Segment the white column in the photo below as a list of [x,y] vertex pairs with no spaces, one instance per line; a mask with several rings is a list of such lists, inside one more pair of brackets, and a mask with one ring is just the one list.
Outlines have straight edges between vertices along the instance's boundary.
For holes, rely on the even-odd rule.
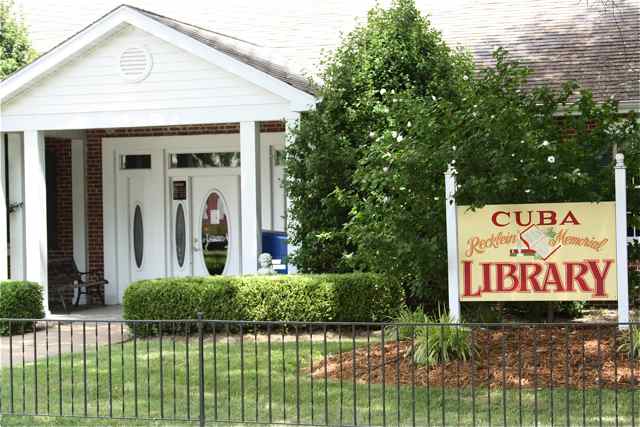
[[257,259],[262,249],[261,211],[260,174],[260,122],[240,122],[240,131],[241,171],[241,217],[242,231],[241,235],[242,259],[242,274],[255,274],[257,270]]
[[48,292],[47,265],[48,261],[46,187],[45,164],[45,150],[44,135],[42,131],[30,130],[24,132],[24,180],[25,242],[26,280],[41,284],[43,291],[43,304],[46,316],[50,314],[48,306]]
[[445,192],[446,214],[447,251],[448,257],[448,292],[449,314],[453,322],[460,322],[459,282],[458,238],[457,233],[457,207],[455,198],[456,186],[457,188],[455,170],[451,165],[449,168],[445,174]]
[[[286,193],[285,216],[286,219],[285,224],[285,229],[288,235],[288,248],[287,246],[288,257],[291,258],[296,251],[297,247],[290,242],[294,232],[293,221],[290,213],[291,211],[291,200]],[[285,149],[295,142],[295,138],[294,131],[299,124],[300,117],[300,113],[292,113],[286,118],[285,129]],[[290,262],[288,264],[288,274],[296,274],[298,270],[296,265]],[[285,183],[287,178],[285,174]]]
[[7,211],[6,183],[5,164],[6,155],[5,148],[6,134],[0,134],[0,281],[7,280],[8,278],[8,244]]
[[8,163],[8,174],[9,178],[8,187],[8,195],[9,205],[15,205],[13,212],[9,216],[10,254],[10,277],[14,280],[25,280],[25,262],[24,255],[25,251],[24,242],[24,208],[23,204],[24,200],[24,175],[23,168],[24,164],[23,153],[22,134],[18,133],[10,133],[8,136],[8,145],[7,149]]
[[[628,270],[627,245],[627,216],[626,193],[626,168],[624,164],[624,156],[621,152],[615,155],[616,162],[615,169],[615,197],[616,225],[616,242],[617,276],[618,322],[623,323],[629,322]],[[621,329],[626,329],[629,325],[621,325]]]
[[[85,141],[81,139],[75,139],[71,141],[72,161],[72,206],[73,240],[73,256],[77,266],[80,271],[87,271],[87,227],[86,204],[86,182],[85,153]],[[81,303],[86,303],[86,295],[82,295]]]

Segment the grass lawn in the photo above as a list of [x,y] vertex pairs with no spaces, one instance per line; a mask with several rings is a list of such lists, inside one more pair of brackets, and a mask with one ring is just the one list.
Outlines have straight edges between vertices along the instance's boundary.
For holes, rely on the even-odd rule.
[[[266,425],[270,422],[301,423],[361,425],[412,425],[415,407],[415,425],[471,425],[475,417],[475,425],[505,425],[520,425],[534,425],[534,406],[537,399],[539,425],[567,425],[567,408],[570,424],[615,425],[616,404],[619,425],[631,425],[632,394],[628,391],[588,390],[543,389],[536,393],[529,389],[491,390],[490,395],[486,388],[475,388],[475,403],[470,389],[413,388],[409,386],[381,385],[354,384],[350,378],[342,382],[309,377],[308,366],[324,357],[324,348],[319,340],[310,345],[308,341],[282,343],[274,340],[269,353],[269,343],[246,338],[243,343],[220,341],[215,347],[210,339],[205,344],[205,375],[206,413],[208,421],[220,420],[222,425],[235,425],[243,419]],[[1,413],[13,412],[32,414],[36,412],[36,384],[37,388],[37,412],[80,416],[125,418],[137,416],[143,418],[165,418],[165,421],[140,421],[3,415],[0,421],[1,426],[31,425],[179,425],[178,419],[197,418],[199,412],[197,340],[164,338],[162,342],[155,339],[112,345],[110,358],[108,346],[87,346],[86,361],[81,348],[70,354],[39,360],[37,365],[16,361],[12,372],[7,368],[0,370]],[[327,354],[339,352],[339,342],[327,342]],[[635,422],[640,423],[640,399],[635,396]],[[351,339],[342,342],[342,351],[351,349]],[[138,357],[134,361],[134,345]],[[13,389],[13,403],[9,397]]]

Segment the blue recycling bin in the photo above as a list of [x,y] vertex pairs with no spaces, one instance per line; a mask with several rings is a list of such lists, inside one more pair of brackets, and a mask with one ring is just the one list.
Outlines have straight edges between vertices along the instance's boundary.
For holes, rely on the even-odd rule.
[[267,231],[263,230],[262,235],[262,251],[270,254],[273,259],[273,266],[276,272],[280,274],[288,274],[287,253],[288,240],[286,232],[272,231]]

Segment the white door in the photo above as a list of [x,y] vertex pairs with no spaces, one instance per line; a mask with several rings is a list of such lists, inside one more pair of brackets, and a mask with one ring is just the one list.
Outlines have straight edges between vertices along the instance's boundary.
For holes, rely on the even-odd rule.
[[195,176],[191,178],[191,223],[192,237],[191,241],[193,276],[204,276],[220,274],[229,275],[240,275],[240,177],[236,176]]
[[128,253],[130,282],[140,280],[160,277],[164,274],[162,266],[164,256],[163,249],[164,235],[157,230],[162,230],[162,215],[158,215],[159,209],[162,205],[158,198],[157,193],[150,191],[154,186],[154,177],[151,171],[135,171],[125,178],[127,183],[128,215],[127,227],[128,231]]

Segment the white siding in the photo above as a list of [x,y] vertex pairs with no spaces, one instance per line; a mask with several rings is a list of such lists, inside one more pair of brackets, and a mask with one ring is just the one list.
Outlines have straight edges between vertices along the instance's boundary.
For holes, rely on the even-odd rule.
[[[127,26],[82,56],[61,67],[55,72],[37,82],[29,89],[4,104],[2,114],[5,118],[97,113],[112,112],[148,112],[172,109],[232,108],[242,106],[281,106],[287,103],[284,99],[248,82],[143,31],[131,26]],[[145,46],[152,55],[153,67],[150,74],[145,80],[136,83],[128,82],[119,74],[118,63],[119,55],[126,47]]]

